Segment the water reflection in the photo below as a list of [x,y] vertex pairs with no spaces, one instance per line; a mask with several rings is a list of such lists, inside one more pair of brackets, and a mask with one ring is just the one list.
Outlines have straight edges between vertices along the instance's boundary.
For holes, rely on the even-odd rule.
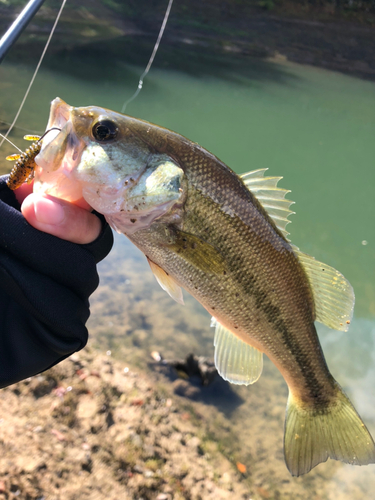
[[[205,80],[213,78],[223,80],[238,85],[251,86],[257,83],[270,81],[285,85],[293,85],[301,79],[298,74],[288,71],[286,66],[258,58],[250,57],[245,58],[235,53],[225,55],[208,50],[203,50],[188,44],[178,44],[162,44],[159,49],[158,54],[153,65],[153,72],[157,69],[175,71],[200,80]],[[138,84],[139,73],[135,68],[147,63],[152,49],[152,41],[142,38],[130,38],[124,37],[113,41],[99,42],[88,47],[80,47],[73,50],[67,50],[59,52],[59,58],[47,58],[44,65],[48,69],[65,73],[87,81],[93,80],[99,84],[106,83],[109,74],[114,81],[122,80],[125,84],[132,81]],[[101,59],[101,72],[97,71],[97,59]]]
[[366,421],[371,429],[375,430],[375,391],[374,387],[375,373],[375,321],[373,320],[354,318],[348,332],[342,334],[322,326],[318,327],[321,341],[332,372],[334,375],[347,390],[356,408]]

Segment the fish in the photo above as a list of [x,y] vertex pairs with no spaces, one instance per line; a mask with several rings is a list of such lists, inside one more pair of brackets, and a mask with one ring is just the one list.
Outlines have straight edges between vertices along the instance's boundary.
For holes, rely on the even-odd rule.
[[287,229],[292,202],[286,198],[288,191],[278,186],[281,177],[267,177],[263,168],[239,176],[215,156],[199,145],[172,131],[141,120],[96,106],[74,107],[57,98],[52,102],[47,130],[54,128],[44,140],[36,161],[34,191],[77,202],[83,198],[91,207],[103,215],[114,230],[124,234],[144,253],[159,284],[178,303],[183,303],[182,287],[195,297],[212,316],[212,324],[215,328],[215,364],[220,375],[231,383],[248,385],[258,381],[262,371],[264,354],[272,361],[284,377],[289,389],[285,420],[284,451],[286,465],[292,476],[301,476],[329,458],[355,465],[375,464],[375,444],[368,430],[345,393],[330,373],[316,332],[315,320],[339,331],[347,331],[352,318],[354,303],[354,289],[340,272],[304,253],[289,241]]

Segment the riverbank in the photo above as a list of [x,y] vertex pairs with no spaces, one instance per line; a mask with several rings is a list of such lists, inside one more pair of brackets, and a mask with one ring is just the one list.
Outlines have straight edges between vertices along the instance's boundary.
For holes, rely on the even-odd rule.
[[[220,451],[216,443],[207,436],[199,425],[199,415],[184,407],[177,397],[170,396],[152,375],[136,371],[104,354],[85,349],[47,372],[0,391],[0,437],[2,452],[0,459],[0,499],[39,500],[114,500],[123,499],[166,500],[201,499],[208,500],[249,498],[251,490],[246,482],[246,467],[231,463]],[[252,499],[270,498],[267,494],[254,490]]]
[[[247,58],[274,60],[285,59],[302,64],[307,64],[337,71],[368,79],[375,80],[375,14],[371,11],[338,10],[291,2],[237,2],[235,9],[225,2],[221,5],[212,2],[202,5],[195,0],[191,0],[186,4],[173,6],[170,17],[155,65],[180,68],[180,58],[186,59],[192,50],[211,56],[228,53]],[[143,58],[146,64],[159,30],[165,7],[162,3],[143,5],[141,10],[135,5],[125,6],[116,2],[80,1],[79,7],[68,4],[57,29],[45,64],[59,56],[66,57],[79,49],[82,56],[110,51],[127,64],[142,64]],[[11,60],[31,60],[38,57],[57,12],[49,6],[42,8],[12,50]],[[0,8],[0,30],[5,31],[19,9],[6,4]]]

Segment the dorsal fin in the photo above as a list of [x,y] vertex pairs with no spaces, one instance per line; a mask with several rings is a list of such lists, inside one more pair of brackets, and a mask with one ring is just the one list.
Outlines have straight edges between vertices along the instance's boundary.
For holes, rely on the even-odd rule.
[[314,298],[316,317],[316,321],[324,324],[330,328],[341,331],[347,331],[352,318],[355,298],[353,289],[349,282],[340,272],[333,268],[300,251],[296,246],[292,245],[293,249],[304,269],[310,282]]
[[[300,251],[297,246],[291,245],[305,271],[312,289],[315,304],[316,320],[331,328],[342,331],[347,331],[352,318],[355,298],[353,290],[350,284],[343,275],[333,268]],[[289,222],[288,218],[293,212],[289,208],[293,202],[284,198],[289,191],[276,187],[281,177],[264,177],[265,169],[260,169],[240,175],[243,182],[259,201],[272,219],[285,238],[289,241],[286,226]]]
[[263,366],[263,353],[240,339],[222,325],[213,317],[210,325],[215,327],[215,336],[214,340],[215,352],[215,365],[222,378],[234,384],[241,385],[247,385],[252,384],[258,380],[261,374]]
[[272,219],[279,230],[288,241],[289,241],[287,237],[289,234],[286,230],[287,224],[291,222],[288,218],[288,216],[295,213],[288,208],[295,202],[285,199],[286,194],[291,191],[276,187],[278,183],[283,177],[264,177],[264,173],[269,169],[259,169],[241,175],[240,177],[248,189],[253,193]]

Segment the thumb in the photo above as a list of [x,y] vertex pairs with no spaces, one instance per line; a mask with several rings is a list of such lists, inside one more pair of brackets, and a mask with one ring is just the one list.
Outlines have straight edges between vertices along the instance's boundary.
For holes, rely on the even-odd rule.
[[96,215],[85,209],[73,204],[57,198],[33,193],[26,197],[22,204],[21,209],[22,213],[28,222],[35,228],[39,230],[69,241],[80,244],[85,244],[93,242],[99,235],[101,231],[101,221]]

